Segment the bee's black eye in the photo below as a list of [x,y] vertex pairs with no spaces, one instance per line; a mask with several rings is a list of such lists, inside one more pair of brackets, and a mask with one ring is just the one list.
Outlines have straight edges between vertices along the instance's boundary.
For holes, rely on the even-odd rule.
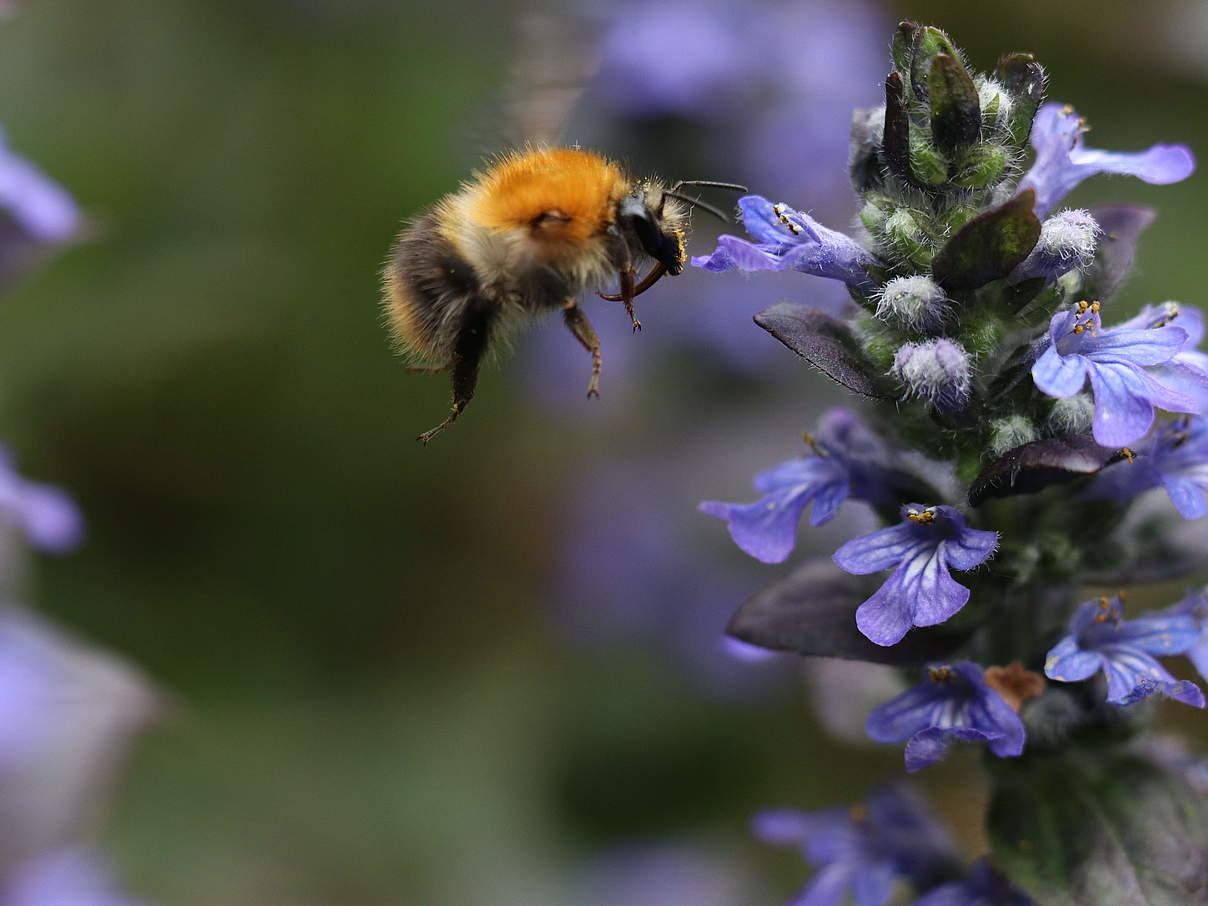
[[638,245],[651,257],[669,267],[678,267],[680,263],[680,248],[677,240],[663,232],[653,214],[643,198],[631,196],[623,200],[618,211],[619,225],[623,233]]

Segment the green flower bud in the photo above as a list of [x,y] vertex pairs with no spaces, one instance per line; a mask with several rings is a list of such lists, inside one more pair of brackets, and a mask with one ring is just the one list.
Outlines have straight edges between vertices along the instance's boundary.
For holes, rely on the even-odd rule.
[[960,159],[958,171],[954,180],[956,184],[965,188],[978,189],[987,187],[1001,180],[1011,160],[1010,151],[1004,146],[991,143],[982,143],[972,146]]
[[1038,433],[1032,422],[1022,415],[1011,415],[1003,418],[992,420],[990,424],[990,451],[996,458],[1017,447],[1038,439]]
[[943,184],[948,179],[948,161],[920,131],[915,130],[910,133],[909,148],[909,157],[911,172],[917,181],[925,185],[934,186]]
[[933,253],[927,236],[915,214],[906,208],[899,208],[886,219],[883,225],[883,232],[890,245],[909,263],[919,269],[924,269],[929,266]]

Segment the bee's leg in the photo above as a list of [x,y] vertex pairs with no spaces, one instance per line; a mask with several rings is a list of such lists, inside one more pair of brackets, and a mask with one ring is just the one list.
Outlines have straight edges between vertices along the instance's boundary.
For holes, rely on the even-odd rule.
[[480,363],[486,350],[495,307],[484,300],[474,300],[468,306],[456,339],[452,365],[452,383],[453,399],[450,415],[440,424],[418,436],[419,441],[426,444],[435,436],[454,423],[474,396]]
[[635,333],[641,330],[641,323],[636,317],[633,304],[633,300],[635,296],[635,275],[634,270],[630,267],[620,272],[620,291],[621,299],[630,318]]
[[578,307],[574,299],[569,299],[563,306],[564,320],[568,328],[580,343],[591,353],[593,362],[591,377],[587,394],[589,398],[599,396],[598,385],[601,368],[601,362],[600,341],[591,324],[584,313]]
[[633,305],[633,301],[636,295],[640,294],[640,290],[635,289],[635,273],[631,266],[627,266],[619,271],[620,290],[617,294],[597,293],[599,297],[609,301],[622,301],[633,325],[634,332],[641,330],[641,322],[636,318]]

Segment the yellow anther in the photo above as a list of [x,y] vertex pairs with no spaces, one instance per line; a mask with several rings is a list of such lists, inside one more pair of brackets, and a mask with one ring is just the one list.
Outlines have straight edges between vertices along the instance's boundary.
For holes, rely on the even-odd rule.
[[906,515],[909,520],[917,524],[933,524],[935,521],[935,512],[933,508],[930,508],[921,512],[915,511],[908,511]]
[[934,667],[928,668],[928,676],[931,681],[937,684],[946,682],[950,682],[954,680],[951,669],[946,666],[942,667]]
[[1100,597],[1098,600],[1098,605],[1101,610],[1107,610],[1110,605],[1110,599],[1106,597]]
[[1120,451],[1122,455],[1126,458],[1128,463],[1133,464],[1135,457],[1135,453],[1128,447],[1123,447]]
[[1085,332],[1086,326],[1081,324],[1077,324],[1073,329],[1075,334],[1080,335]]
[[1062,107],[1062,111],[1063,115],[1071,115],[1075,112],[1075,108],[1071,105],[1067,104]]

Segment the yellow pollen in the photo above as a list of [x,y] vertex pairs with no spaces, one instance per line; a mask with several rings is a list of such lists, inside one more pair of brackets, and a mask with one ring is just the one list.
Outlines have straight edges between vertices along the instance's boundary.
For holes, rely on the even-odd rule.
[[1128,447],[1123,447],[1120,452],[1124,455],[1130,465],[1133,463],[1135,458],[1135,453]]
[[1076,111],[1072,105],[1067,104],[1062,107],[1062,113],[1065,115],[1071,115]]
[[911,511],[907,511],[907,518],[911,521],[917,524],[933,524],[935,521],[935,513],[934,509],[928,509],[921,512]]

